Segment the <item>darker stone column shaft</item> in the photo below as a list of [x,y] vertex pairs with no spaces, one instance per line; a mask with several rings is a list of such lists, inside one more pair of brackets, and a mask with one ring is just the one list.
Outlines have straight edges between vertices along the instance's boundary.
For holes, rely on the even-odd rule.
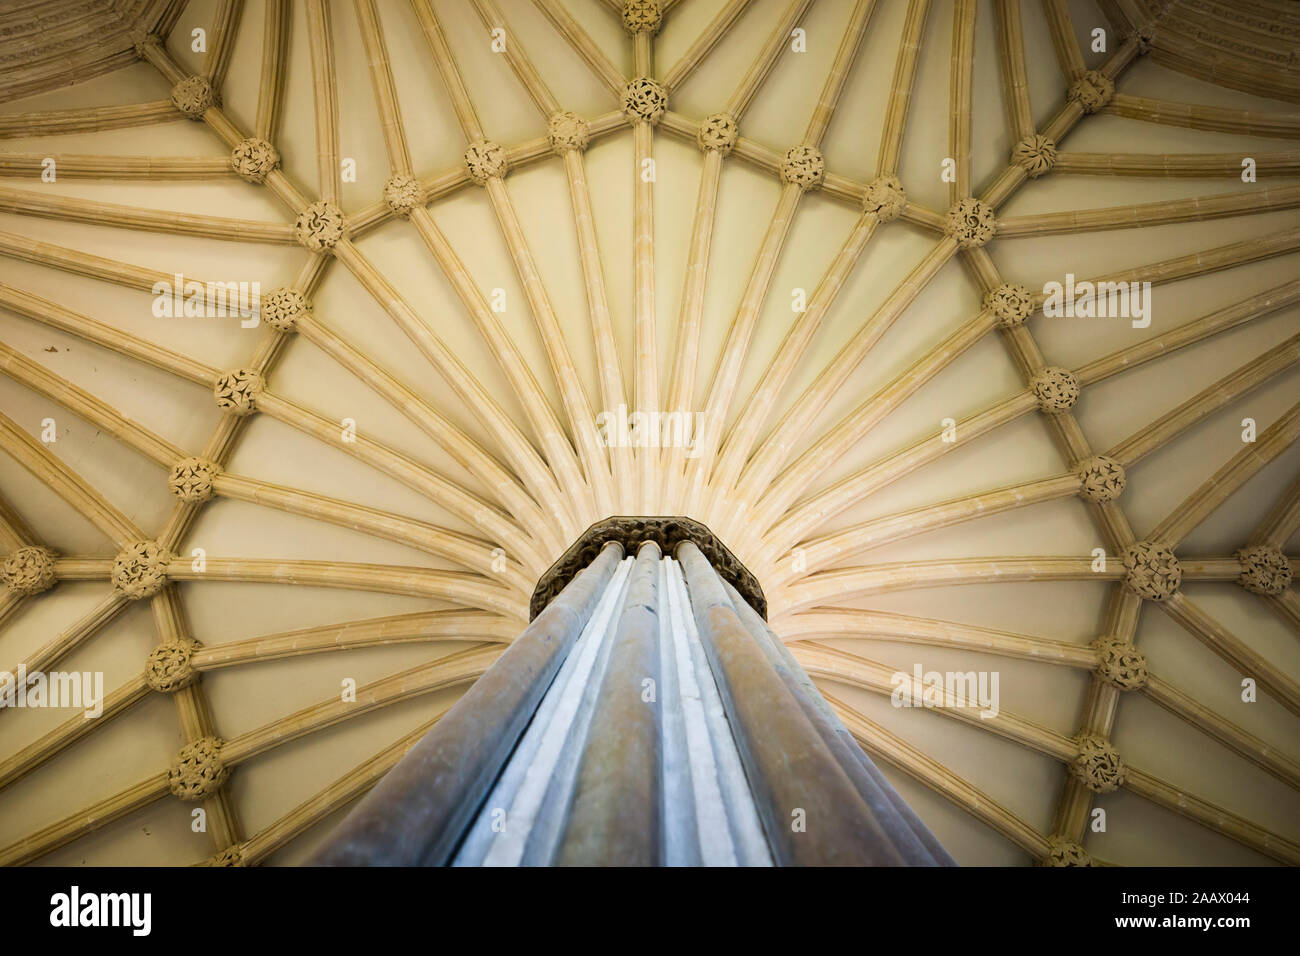
[[719,577],[692,542],[680,544],[676,555],[685,573],[699,636],[708,656],[775,863],[779,865],[902,865],[905,861],[889,837],[876,822],[852,782],[732,606]]
[[915,866],[957,865],[864,752],[778,636],[731,587],[727,585],[734,609],[758,642],[784,682],[799,701],[802,708],[883,829],[890,836],[906,863]]
[[444,865],[449,861],[465,830],[496,779],[567,654],[585,626],[622,556],[621,546],[612,542],[536,617],[489,670],[471,688],[348,815],[310,862],[317,865]]
[[561,865],[598,866],[658,866],[663,862],[659,646],[659,547],[651,541],[640,546],[615,631],[608,664],[600,689],[555,863]]

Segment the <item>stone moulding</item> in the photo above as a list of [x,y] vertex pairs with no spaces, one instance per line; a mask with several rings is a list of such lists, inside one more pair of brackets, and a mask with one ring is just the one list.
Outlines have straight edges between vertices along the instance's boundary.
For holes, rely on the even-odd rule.
[[705,525],[690,518],[675,516],[614,516],[592,524],[539,578],[530,603],[530,620],[536,618],[576,575],[596,558],[605,544],[611,541],[621,542],[625,555],[635,555],[640,543],[654,541],[665,556],[672,555],[678,545],[688,540],[694,542],[722,578],[732,585],[761,617],[767,618],[767,603],[757,579]]

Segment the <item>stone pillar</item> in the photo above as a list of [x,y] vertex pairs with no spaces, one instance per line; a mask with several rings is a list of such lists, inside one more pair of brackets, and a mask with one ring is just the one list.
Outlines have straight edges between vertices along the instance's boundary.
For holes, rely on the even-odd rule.
[[953,865],[952,859],[886,781],[764,619],[761,591],[742,596],[747,574],[715,541],[703,552],[694,541],[660,535],[622,542],[579,541],[595,558],[539,604],[537,617],[501,658],[346,819],[315,859],[319,864],[676,866],[861,865]]

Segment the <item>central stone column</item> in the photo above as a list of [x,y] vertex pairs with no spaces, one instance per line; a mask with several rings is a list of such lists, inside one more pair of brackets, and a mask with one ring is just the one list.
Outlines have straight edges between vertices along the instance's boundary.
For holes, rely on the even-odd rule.
[[640,532],[628,519],[614,519],[603,541],[597,524],[539,582],[534,619],[500,659],[345,819],[313,862],[324,865],[743,865],[953,865],[953,861],[871,762],[763,618],[765,607],[757,583],[699,523],[651,518]]

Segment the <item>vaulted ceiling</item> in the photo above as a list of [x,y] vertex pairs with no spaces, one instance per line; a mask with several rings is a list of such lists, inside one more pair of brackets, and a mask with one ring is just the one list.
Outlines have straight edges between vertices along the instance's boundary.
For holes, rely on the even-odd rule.
[[[1291,583],[1300,531],[1299,81],[1300,13],[1272,0],[859,0],[301,0],[10,3],[0,21],[0,559],[0,670],[103,674],[104,714],[36,707],[0,709],[0,862],[85,864],[296,863],[496,657],[525,622],[536,581],[587,526],[609,515],[685,515],[705,523],[760,581],[773,625],[896,786],[961,864],[1257,864],[1300,862],[1300,602]],[[998,706],[892,707],[891,692],[916,671],[997,675]],[[1150,282],[1142,316],[1050,315],[1051,282]],[[260,315],[171,314],[176,278],[260,289]],[[610,442],[610,423],[647,408],[677,415],[690,440],[666,447]]]

